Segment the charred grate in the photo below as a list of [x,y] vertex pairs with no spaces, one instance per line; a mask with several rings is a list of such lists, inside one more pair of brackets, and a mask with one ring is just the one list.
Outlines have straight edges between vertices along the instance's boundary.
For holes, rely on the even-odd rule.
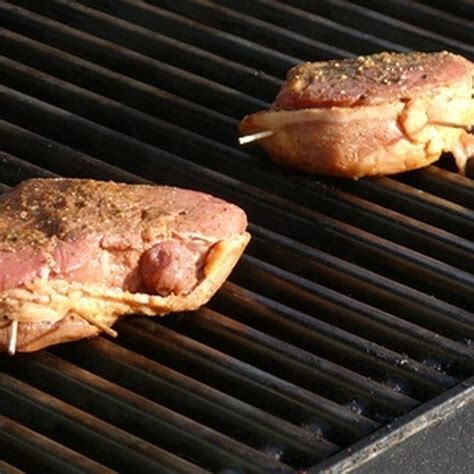
[[474,320],[472,293],[474,281],[474,182],[456,175],[443,164],[395,178],[351,182],[313,178],[276,169],[254,151],[236,147],[237,123],[243,115],[266,106],[274,96],[287,69],[301,61],[389,50],[450,50],[473,58],[468,1],[449,2],[450,14],[445,16],[446,2],[304,0],[272,1],[124,1],[96,0],[0,1],[0,169],[1,191],[29,177],[59,175],[139,182],[148,180],[205,190],[240,204],[251,216],[253,243],[229,281],[207,307],[194,314],[177,315],[158,320],[132,318],[120,324],[118,341],[102,337],[0,361],[0,472],[102,472],[137,470],[144,472],[292,471],[313,466],[317,471],[348,456],[351,445],[363,450],[392,426],[405,427],[433,409],[446,410],[472,399]]

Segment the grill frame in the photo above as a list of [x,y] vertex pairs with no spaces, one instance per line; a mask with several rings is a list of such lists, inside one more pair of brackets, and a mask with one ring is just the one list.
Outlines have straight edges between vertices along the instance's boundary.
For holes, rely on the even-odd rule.
[[[247,268],[261,272],[243,286],[228,283],[210,306],[185,320],[169,318],[162,327],[145,321],[122,324],[124,334],[135,342],[121,342],[128,351],[147,340],[147,331],[155,336],[147,341],[146,356],[156,363],[154,351],[163,346],[176,358],[185,357],[184,349],[176,349],[179,340],[186,348],[190,371],[198,358],[223,379],[214,385],[201,374],[192,387],[210,385],[221,404],[266,410],[252,394],[236,398],[236,376],[251,390],[279,390],[306,414],[313,412],[330,424],[337,418],[339,432],[348,427],[360,435],[359,423],[373,432],[333,456],[328,454],[349,442],[333,443],[341,434],[324,432],[325,425],[296,428],[295,419],[269,413],[268,420],[274,442],[276,419],[286,419],[288,437],[293,423],[294,435],[322,431],[322,437],[307,442],[330,457],[313,467],[313,472],[354,469],[422,429],[429,429],[473,400],[473,377],[445,390],[472,368],[473,349],[456,341],[469,330],[473,335],[473,314],[469,312],[473,243],[468,240],[472,219],[459,204],[471,202],[470,183],[436,167],[416,175],[428,192],[420,197],[409,181],[389,179],[332,185],[332,181],[287,175],[257,162],[251,152],[233,149],[236,120],[244,113],[266,106],[284,70],[305,52],[339,56],[353,53],[293,31],[301,27],[309,36],[309,25],[318,24],[323,32],[347,30],[345,35],[355,39],[359,48],[391,46],[404,51],[407,47],[353,28],[346,29],[336,21],[317,14],[303,15],[295,0],[282,4],[265,0],[242,2],[242,11],[235,12],[231,1],[192,2],[190,11],[180,11],[185,2],[154,1],[147,4],[124,4],[125,22],[144,9],[151,15],[142,21],[149,27],[111,20],[103,10],[109,4],[104,0],[85,0],[80,3],[59,1],[57,11],[48,14],[57,19],[72,11],[63,24],[34,15],[28,8],[43,10],[32,2],[4,2],[0,6],[8,27],[25,31],[35,39],[1,31],[6,54],[21,53],[15,60],[1,58],[0,100],[7,108],[0,120],[0,143],[7,151],[27,159],[1,154],[0,178],[11,184],[30,176],[50,176],[40,164],[43,159],[53,171],[145,183],[144,175],[156,180],[158,171],[174,184],[208,190],[244,205],[255,222],[251,226],[255,244],[233,277],[240,283]],[[219,426],[214,424],[214,433],[229,450],[221,467],[233,459],[250,469],[266,468],[284,471],[299,464],[293,460],[279,461],[283,449],[278,443],[256,449],[234,434],[218,436]],[[409,42],[420,36],[436,42],[439,36],[369,9],[370,1],[323,0],[337,13],[348,9],[369,24],[375,17],[409,34]],[[279,281],[280,292],[293,295],[293,304],[303,304],[302,290],[324,306],[324,315],[314,318],[308,308],[287,307],[275,296],[255,293],[260,282]],[[386,426],[387,421],[372,419],[344,407],[345,385],[375,408],[403,416]],[[382,374],[391,367],[395,375],[410,379],[417,393],[407,395],[383,384]],[[205,78],[178,66],[193,54],[207,62]],[[448,354],[451,366],[439,372],[423,359],[431,353]],[[169,38],[175,24],[183,25],[186,37],[196,39],[196,45],[183,50],[183,38]],[[6,373],[35,365],[34,358],[1,363]],[[169,113],[190,112],[189,117],[163,120],[164,113],[151,114],[152,106],[166,106]],[[75,348],[52,350],[52,360],[70,361]],[[137,153],[149,160],[148,166],[127,162],[126,153]],[[128,47],[119,47],[110,40],[120,32],[127,31]],[[166,18],[164,35],[151,30],[153,18]],[[346,244],[356,249],[351,262],[338,257]],[[221,58],[229,44],[243,47],[236,57]],[[430,300],[430,288],[419,283],[428,276],[440,300]],[[337,343],[353,356],[351,361],[338,360]],[[120,116],[135,122],[133,133],[120,126]],[[185,90],[189,84],[208,90],[193,97]],[[224,41],[206,52],[210,33]],[[254,71],[247,62],[257,59],[269,72]],[[66,52],[55,49],[69,38],[78,39]],[[445,42],[465,52],[470,49],[461,40]],[[236,159],[249,164],[251,173],[235,169]],[[404,199],[396,210],[388,203],[401,192]],[[98,353],[107,341],[101,337],[96,344],[85,342]],[[228,17],[235,23],[227,32],[219,22]],[[310,388],[327,381],[325,396]],[[274,53],[269,46],[276,37],[283,52]],[[219,99],[215,110],[207,105],[213,92]],[[53,57],[57,62],[43,70],[42,59]],[[74,161],[73,169],[59,158],[60,152]],[[414,204],[410,217],[401,212],[406,203]],[[102,40],[90,35],[105,24]],[[112,158],[96,159],[107,149],[115,152]],[[351,316],[367,326],[356,332]],[[370,340],[370,324],[377,326],[376,341]],[[160,45],[163,58],[154,57],[153,45]],[[257,369],[245,356],[260,356]],[[157,81],[163,80],[171,90],[158,90]],[[338,324],[330,326],[330,303]],[[420,327],[414,323],[421,315],[429,319]],[[419,250],[430,240],[431,255]],[[291,25],[281,23],[287,14],[296,21]],[[403,341],[414,359],[399,350]],[[179,140],[188,142],[190,150],[180,150]],[[235,34],[245,23],[249,28],[240,37]],[[290,233],[284,227],[289,218],[295,227]],[[244,458],[253,454],[259,459],[252,464]],[[290,448],[304,450],[293,438]],[[374,306],[363,293],[379,299]],[[183,471],[198,468],[182,462]],[[258,322],[250,321],[248,314],[258,314]],[[305,340],[304,348],[295,342],[298,336]],[[410,274],[415,267],[421,275],[417,279]],[[312,239],[313,232],[319,234],[318,246]],[[33,373],[32,385],[42,386]],[[126,61],[140,68],[133,73]],[[60,122],[65,129],[50,131]],[[124,90],[132,92],[124,104]],[[107,79],[115,81],[108,93]],[[211,155],[194,161],[193,155]],[[23,4],[25,14],[13,4]],[[95,21],[84,27],[87,17]],[[153,96],[153,105],[143,104]],[[100,133],[101,143],[92,143]],[[307,204],[319,200],[313,209]],[[442,251],[442,259],[432,259]],[[378,261],[388,259],[384,267]]]
[[[388,451],[395,446],[401,445],[411,437],[424,430],[430,430],[440,423],[456,417],[456,412],[465,407],[471,414],[474,409],[474,378],[471,377],[432,400],[416,408],[411,412],[387,426],[380,429],[351,446],[343,450],[309,470],[312,473],[322,472],[329,474],[335,474],[341,472],[352,472],[368,463],[374,458]],[[443,446],[435,444],[433,448],[443,450]],[[402,461],[406,462],[406,457],[401,457]],[[458,417],[457,422],[463,423]],[[415,452],[410,455],[416,456]],[[457,468],[460,464],[452,467]]]

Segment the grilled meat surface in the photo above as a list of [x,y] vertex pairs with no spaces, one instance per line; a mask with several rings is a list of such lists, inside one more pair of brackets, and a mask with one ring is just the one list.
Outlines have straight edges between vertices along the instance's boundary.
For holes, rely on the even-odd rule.
[[[55,332],[54,338],[69,340],[97,333],[101,325],[108,327],[124,312],[135,312],[164,314],[171,311],[193,309],[205,303],[221,284],[240,256],[249,238],[245,231],[247,223],[246,215],[240,208],[204,193],[163,186],[131,185],[89,180],[59,179],[34,179],[25,182],[0,197],[0,328],[0,349],[7,346],[9,322],[15,320],[20,322],[18,350],[32,350],[49,344],[47,334]],[[26,343],[33,338],[35,343]]]
[[356,178],[367,176],[397,173],[425,166],[437,160],[443,151],[453,153],[460,170],[464,171],[466,162],[473,152],[473,138],[463,130],[439,125],[448,122],[464,125],[474,124],[474,106],[471,97],[474,65],[463,57],[446,52],[436,53],[384,53],[345,60],[303,64],[291,70],[271,109],[247,116],[241,121],[240,129],[246,135],[270,130],[274,134],[258,141],[273,160],[284,166],[305,170],[313,173]]

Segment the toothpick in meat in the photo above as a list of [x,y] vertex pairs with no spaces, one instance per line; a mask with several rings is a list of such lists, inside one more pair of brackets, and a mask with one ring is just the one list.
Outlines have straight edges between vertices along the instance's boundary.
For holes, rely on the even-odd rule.
[[248,135],[243,136],[239,138],[239,144],[242,145],[268,137],[273,135],[274,133],[273,131],[267,130],[268,131],[264,131]]
[[18,321],[16,320],[12,320],[10,326],[10,336],[8,346],[8,354],[12,356],[15,354],[17,346],[18,330]]
[[430,124],[433,125],[446,127],[463,129],[464,130],[469,133],[474,133],[474,125],[469,125],[456,123],[440,121],[431,121]]
[[86,321],[91,324],[95,326],[110,336],[114,338],[118,336],[118,333],[114,330],[99,321],[94,317],[89,315],[88,315],[84,314],[78,314],[78,316]]

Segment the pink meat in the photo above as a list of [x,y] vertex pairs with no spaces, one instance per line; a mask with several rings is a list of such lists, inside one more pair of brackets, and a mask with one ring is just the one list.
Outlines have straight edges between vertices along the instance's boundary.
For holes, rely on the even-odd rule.
[[317,107],[344,107],[379,104],[395,100],[411,99],[425,93],[428,86],[433,93],[437,89],[470,79],[473,71],[472,63],[463,57],[446,52],[436,53],[419,53],[403,54],[384,53],[350,59],[311,63],[305,63],[290,70],[286,80],[272,106],[276,109],[292,110]]
[[0,291],[9,288],[17,287],[27,282],[40,278],[41,273],[48,270],[46,255],[33,249],[28,249],[17,252],[0,251]]
[[88,180],[38,180],[28,180],[0,197],[0,290],[17,287],[41,277],[57,278],[69,281],[97,283],[130,291],[144,291],[166,295],[170,293],[180,294],[190,292],[202,277],[202,267],[208,251],[215,242],[244,232],[247,224],[245,213],[236,206],[203,193],[163,186],[129,185]]
[[200,276],[202,264],[202,257],[208,249],[208,245],[204,244],[203,249],[198,249],[194,246],[174,240],[169,240],[156,244],[144,253],[141,258],[140,265],[141,276],[149,293],[158,293],[162,295],[166,295],[171,293],[180,294],[193,288],[197,283]]

